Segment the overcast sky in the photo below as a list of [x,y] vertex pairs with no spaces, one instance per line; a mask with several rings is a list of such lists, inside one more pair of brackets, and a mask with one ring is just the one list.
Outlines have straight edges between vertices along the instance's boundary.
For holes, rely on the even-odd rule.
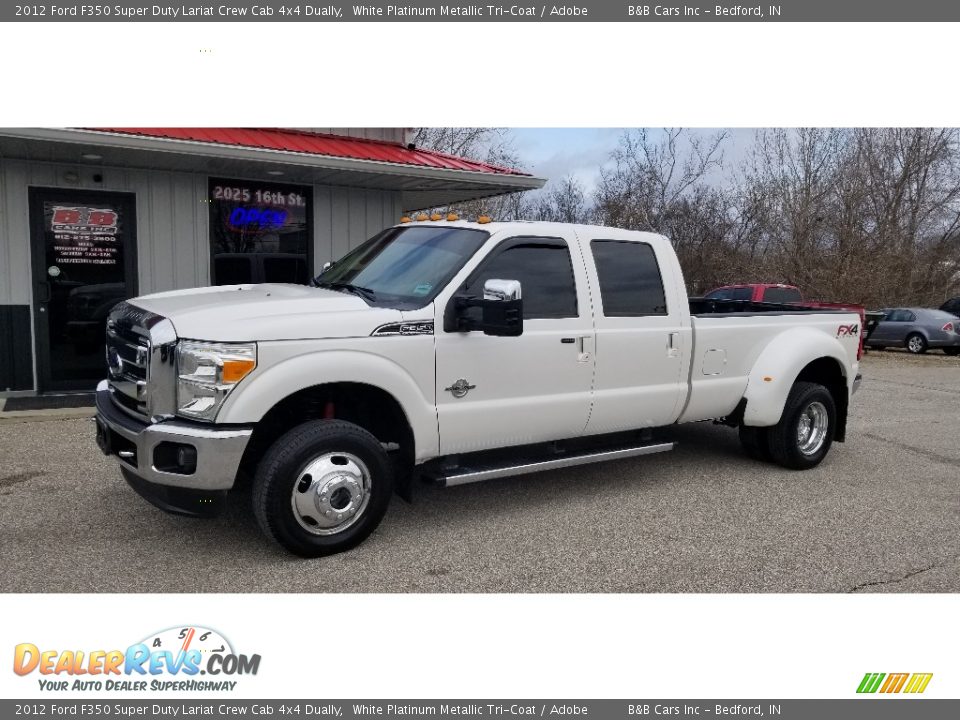
[[[594,190],[599,178],[599,168],[609,164],[610,153],[616,148],[625,128],[514,128],[509,131],[514,145],[525,165],[525,169],[540,177],[555,181],[569,174],[579,180],[588,192]],[[755,130],[747,128],[728,129],[729,136],[724,145],[724,170],[713,178],[713,182],[722,182],[743,160],[751,144]],[[693,131],[708,136],[715,134],[718,130],[704,128]]]

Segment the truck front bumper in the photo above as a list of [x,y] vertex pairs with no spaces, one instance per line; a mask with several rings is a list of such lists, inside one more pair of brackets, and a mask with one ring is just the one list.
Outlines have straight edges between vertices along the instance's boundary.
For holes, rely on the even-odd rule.
[[166,511],[195,516],[215,514],[226,491],[233,487],[243,455],[252,433],[252,427],[208,426],[176,420],[157,423],[145,422],[130,415],[115,405],[107,381],[98,384],[96,395],[97,444],[104,453],[118,458],[123,476],[132,487],[147,500]]

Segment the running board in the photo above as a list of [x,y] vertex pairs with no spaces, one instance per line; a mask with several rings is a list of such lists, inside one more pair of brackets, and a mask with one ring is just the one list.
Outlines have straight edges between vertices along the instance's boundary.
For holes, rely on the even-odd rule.
[[538,461],[531,461],[514,465],[507,465],[451,468],[446,474],[432,473],[430,477],[440,484],[448,487],[498,478],[522,475],[550,470],[634,457],[673,450],[677,443],[667,441],[666,443],[650,444],[577,454]]

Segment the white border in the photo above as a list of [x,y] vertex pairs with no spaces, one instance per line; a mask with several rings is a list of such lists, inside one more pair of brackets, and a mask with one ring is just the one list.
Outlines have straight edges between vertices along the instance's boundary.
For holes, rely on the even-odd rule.
[[[407,595],[159,595],[5,596],[6,622],[0,632],[0,648],[12,658],[14,644],[29,641],[44,650],[121,650],[160,629],[191,623],[215,629],[231,641],[236,652],[262,655],[261,669],[223,697],[272,698],[554,698],[558,699],[625,698],[852,698],[865,672],[934,672],[923,698],[960,698],[960,680],[956,673],[956,648],[960,645],[955,596],[867,595]],[[41,698],[36,674],[19,678],[7,670],[0,675],[0,696]],[[56,696],[82,698],[81,692]]]
[[[415,126],[422,125],[595,126],[960,125],[956,24],[467,24],[64,24],[7,25],[0,51],[5,83],[0,126]],[[123,596],[5,595],[0,652],[23,640],[59,649],[115,645],[184,621],[219,627],[241,650],[263,655],[262,672],[236,696],[359,697],[852,697],[863,672],[935,672],[925,697],[958,697],[956,595],[835,596],[831,595],[441,596]],[[37,696],[35,682],[0,672],[0,690],[5,697]],[[354,618],[353,634],[336,641],[323,618]]]

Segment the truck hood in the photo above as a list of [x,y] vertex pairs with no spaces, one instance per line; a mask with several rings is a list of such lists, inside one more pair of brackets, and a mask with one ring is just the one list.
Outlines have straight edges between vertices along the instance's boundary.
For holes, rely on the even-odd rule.
[[362,298],[343,292],[291,284],[249,284],[209,287],[157,293],[128,300],[133,305],[167,318],[172,322],[179,338],[226,342],[260,341],[368,336],[382,324],[403,320],[400,310],[371,307]]

